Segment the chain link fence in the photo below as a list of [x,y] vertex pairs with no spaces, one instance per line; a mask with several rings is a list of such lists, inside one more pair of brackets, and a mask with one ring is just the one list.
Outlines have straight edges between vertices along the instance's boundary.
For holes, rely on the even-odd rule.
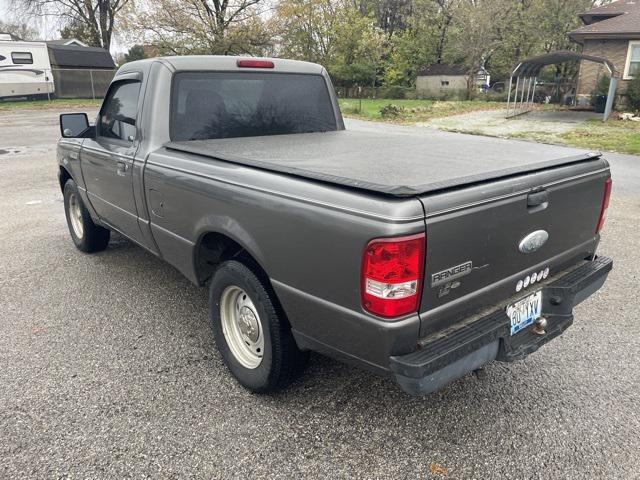
[[54,80],[55,90],[55,96],[58,98],[90,98],[95,99],[104,97],[108,87],[115,74],[115,70],[95,69],[52,69],[52,75]]

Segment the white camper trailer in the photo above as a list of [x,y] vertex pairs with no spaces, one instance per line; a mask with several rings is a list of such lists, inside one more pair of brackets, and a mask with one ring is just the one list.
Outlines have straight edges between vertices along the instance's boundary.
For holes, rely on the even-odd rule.
[[52,95],[54,91],[54,85],[47,45],[43,42],[37,42],[6,40],[0,39],[0,99],[12,97],[45,98]]

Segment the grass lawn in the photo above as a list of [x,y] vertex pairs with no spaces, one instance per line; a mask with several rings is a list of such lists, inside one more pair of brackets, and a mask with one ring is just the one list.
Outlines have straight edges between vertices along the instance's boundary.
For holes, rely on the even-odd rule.
[[102,100],[100,99],[95,100],[89,99],[54,99],[50,101],[46,100],[24,101],[0,101],[0,111],[9,110],[25,110],[63,108],[98,108],[101,104]]
[[[379,120],[400,123],[412,123],[474,111],[504,108],[504,103],[480,101],[444,101],[397,99],[362,99],[361,107],[358,99],[339,99],[340,109],[345,116],[370,120]],[[393,105],[398,107],[394,114],[382,116],[381,109],[388,105]]]
[[569,132],[560,135],[560,138],[569,145],[590,148],[605,151],[610,151],[640,155],[640,122],[616,120],[610,120],[606,123],[596,120],[591,120]]

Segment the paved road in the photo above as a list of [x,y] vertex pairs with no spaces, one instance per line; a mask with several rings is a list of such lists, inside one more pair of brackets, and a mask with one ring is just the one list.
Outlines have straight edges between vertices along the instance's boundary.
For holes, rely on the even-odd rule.
[[617,266],[605,288],[578,310],[578,321],[567,333],[521,363],[489,365],[486,378],[468,376],[426,399],[408,397],[389,381],[315,355],[305,376],[282,395],[254,396],[241,389],[228,375],[216,353],[207,322],[206,292],[191,285],[169,266],[118,237],[105,252],[90,257],[75,250],[69,238],[56,182],[53,143],[57,135],[56,111],[19,113],[0,112],[0,151],[0,183],[0,478],[114,478],[118,477],[223,478],[598,478],[640,478],[640,336],[638,291],[640,194],[637,158],[615,156],[616,191],[601,252],[616,257]]

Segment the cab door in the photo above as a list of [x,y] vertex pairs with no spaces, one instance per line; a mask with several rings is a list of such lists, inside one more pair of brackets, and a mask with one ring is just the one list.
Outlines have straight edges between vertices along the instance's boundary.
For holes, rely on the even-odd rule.
[[96,137],[85,140],[81,153],[81,167],[89,199],[99,217],[106,223],[144,246],[144,240],[138,222],[138,214],[134,198],[133,183],[133,160],[138,146],[139,138],[137,126],[141,84],[136,78],[112,82],[96,122]]

